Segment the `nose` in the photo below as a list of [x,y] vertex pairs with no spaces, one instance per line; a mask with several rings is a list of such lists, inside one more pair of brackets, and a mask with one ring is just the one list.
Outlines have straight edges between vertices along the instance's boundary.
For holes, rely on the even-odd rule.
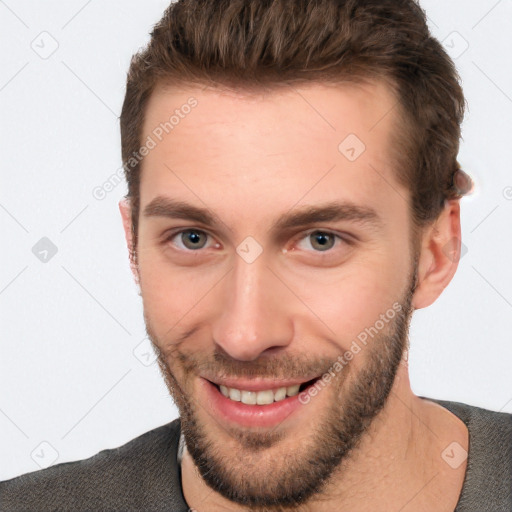
[[264,351],[286,347],[293,338],[293,318],[285,306],[291,303],[289,291],[273,270],[272,271],[262,253],[253,263],[248,263],[236,254],[234,267],[222,282],[223,286],[221,294],[224,300],[220,307],[220,313],[213,324],[212,333],[214,342],[233,358],[244,361],[256,360]]

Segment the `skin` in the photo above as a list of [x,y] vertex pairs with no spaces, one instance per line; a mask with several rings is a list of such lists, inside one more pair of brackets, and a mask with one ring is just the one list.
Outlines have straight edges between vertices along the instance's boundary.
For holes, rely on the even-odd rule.
[[[157,87],[148,103],[142,140],[192,96],[199,102],[144,158],[140,192],[141,213],[156,196],[166,196],[207,208],[219,222],[212,227],[190,220],[139,214],[137,261],[131,265],[142,296],[147,332],[158,351],[161,371],[180,412],[186,444],[182,462],[182,487],[187,504],[196,511],[280,510],[327,511],[454,511],[462,488],[467,463],[453,470],[440,455],[453,440],[468,451],[468,431],[464,424],[446,409],[411,392],[407,361],[407,329],[413,311],[433,304],[453,277],[459,260],[442,249],[455,237],[460,240],[460,213],[458,200],[449,201],[436,221],[421,232],[417,251],[413,251],[408,203],[411,194],[396,181],[388,152],[393,125],[395,100],[384,84],[330,86],[314,83],[259,95],[198,87],[183,88]],[[323,373],[349,348],[356,337],[395,305],[402,308],[303,409],[273,428],[246,428],[224,422],[209,405],[198,382],[206,370],[218,375],[282,378]],[[269,230],[279,215],[314,204],[344,200],[375,209],[382,221],[379,229],[349,220],[318,222],[275,235]],[[338,145],[352,132],[367,148],[353,163],[338,151]],[[263,252],[250,264],[235,250],[250,235],[262,248]],[[119,202],[127,243],[131,247],[131,211],[128,199]],[[310,234],[314,230],[348,236],[354,243],[328,237],[327,249]],[[193,228],[203,234],[192,240],[175,232]]]

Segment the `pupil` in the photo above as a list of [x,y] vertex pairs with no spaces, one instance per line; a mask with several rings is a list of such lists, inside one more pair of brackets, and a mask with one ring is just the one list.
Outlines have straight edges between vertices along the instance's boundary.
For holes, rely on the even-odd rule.
[[193,245],[198,243],[199,241],[200,243],[200,234],[197,233],[199,232],[193,231],[188,231],[186,234],[186,242],[190,243]]
[[332,243],[332,239],[331,235],[319,232],[318,232],[314,234],[315,243],[316,241],[317,245],[318,243],[320,248],[325,249],[329,245],[329,239],[331,236],[331,241]]

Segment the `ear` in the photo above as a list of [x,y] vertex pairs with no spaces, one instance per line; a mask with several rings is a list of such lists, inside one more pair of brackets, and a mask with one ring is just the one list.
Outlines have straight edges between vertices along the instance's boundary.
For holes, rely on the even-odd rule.
[[459,199],[445,200],[444,209],[432,226],[428,227],[422,235],[421,252],[419,257],[417,286],[413,298],[413,306],[417,309],[428,307],[438,298],[454,276],[460,259],[461,249],[460,204]]
[[130,200],[127,198],[122,198],[119,202],[119,209],[121,214],[125,236],[127,246],[129,254],[130,263],[130,267],[136,284],[139,285],[139,275],[138,268],[136,263],[132,257],[132,240],[133,242],[132,231],[131,206]]

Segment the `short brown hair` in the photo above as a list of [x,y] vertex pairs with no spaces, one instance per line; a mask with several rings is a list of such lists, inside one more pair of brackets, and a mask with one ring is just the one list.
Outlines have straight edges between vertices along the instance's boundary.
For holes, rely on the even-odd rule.
[[442,210],[445,199],[461,197],[461,192],[453,183],[454,174],[460,167],[457,161],[465,103],[456,68],[438,40],[432,37],[427,26],[425,13],[415,0],[179,0],[169,6],[151,33],[150,43],[132,57],[127,79],[126,93],[120,118],[123,163],[132,207],[132,256],[136,259],[141,161],[131,158],[140,149],[145,110],[149,97],[157,84],[205,85],[248,91],[257,91],[295,84],[318,82],[328,83],[385,81],[396,97],[396,127],[392,134],[392,154],[397,180],[411,192],[411,213],[414,227],[422,227],[436,219]]

